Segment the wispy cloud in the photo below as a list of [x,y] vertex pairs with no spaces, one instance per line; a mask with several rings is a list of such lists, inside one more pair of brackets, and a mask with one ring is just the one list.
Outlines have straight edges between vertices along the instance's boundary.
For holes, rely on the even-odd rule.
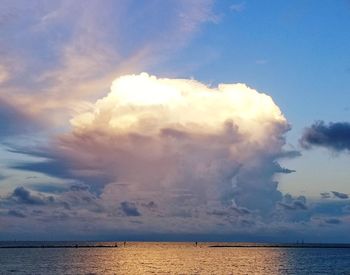
[[239,2],[241,3],[236,3],[231,5],[230,8],[231,11],[237,12],[241,12],[245,10],[246,8],[246,3],[244,2]]
[[[118,2],[114,1],[62,1],[53,2],[39,1],[35,4],[27,2],[2,2],[3,33],[0,54],[2,60],[11,59],[10,64],[19,64],[9,72],[6,66],[0,65],[0,80],[4,85],[0,87],[0,99],[9,101],[23,112],[30,114],[38,120],[46,121],[50,126],[64,127],[61,121],[67,121],[70,115],[80,106],[84,106],[84,101],[100,97],[108,88],[111,82],[116,76],[141,70],[149,66],[153,66],[169,57],[174,52],[184,47],[201,25],[207,22],[213,22],[212,1],[149,1],[145,4],[141,3],[136,7],[133,1]],[[17,16],[21,19],[12,21],[9,18]],[[163,21],[163,13],[167,20]],[[16,32],[15,38],[11,33]]]
[[264,65],[268,63],[268,60],[266,59],[258,59],[254,62],[258,65]]
[[0,84],[8,80],[9,78],[9,74],[5,67],[4,66],[0,64]]
[[327,218],[329,219],[325,219],[324,222],[328,224],[335,225],[337,225],[341,223],[341,220],[336,218]]

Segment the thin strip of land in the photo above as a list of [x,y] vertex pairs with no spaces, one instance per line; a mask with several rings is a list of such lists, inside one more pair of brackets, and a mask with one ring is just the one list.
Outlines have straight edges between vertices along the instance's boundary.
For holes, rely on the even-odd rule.
[[117,245],[111,246],[113,245],[25,245],[21,246],[0,246],[0,250],[1,249],[7,248],[5,249],[15,248],[19,249],[26,248],[118,248],[118,246]]
[[350,244],[267,244],[247,245],[243,245],[236,244],[232,245],[212,245],[208,247],[215,248],[350,248]]
[[[265,243],[257,244],[236,244],[238,243],[232,244],[221,244],[205,245],[198,243],[198,248],[202,247],[217,248],[334,248],[345,248],[350,249],[350,244],[320,244],[316,243],[292,244],[294,243],[286,244],[263,244]],[[17,249],[36,248],[34,249],[43,248],[102,248],[119,248],[124,246],[116,243],[114,244],[105,245],[101,244],[92,245],[76,244],[72,244],[66,245],[68,244],[56,245],[52,244],[38,245],[31,244],[25,245],[0,245],[0,249]]]

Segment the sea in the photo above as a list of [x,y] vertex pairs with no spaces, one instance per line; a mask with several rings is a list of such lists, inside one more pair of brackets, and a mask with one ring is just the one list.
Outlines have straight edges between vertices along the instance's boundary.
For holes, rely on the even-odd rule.
[[350,274],[350,245],[298,245],[242,243],[192,243],[140,242],[0,242],[0,274],[129,274],[133,275],[140,274],[309,274]]

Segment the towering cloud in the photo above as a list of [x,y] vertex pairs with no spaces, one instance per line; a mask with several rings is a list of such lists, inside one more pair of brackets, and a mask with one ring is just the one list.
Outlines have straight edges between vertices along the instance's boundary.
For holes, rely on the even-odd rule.
[[305,129],[302,137],[300,140],[301,145],[305,148],[309,148],[312,146],[320,146],[325,147],[332,150],[339,151],[350,151],[350,123],[344,122],[332,122],[327,125],[322,121],[318,121],[309,127]]
[[[78,114],[71,119],[72,131],[57,138],[44,155],[49,159],[46,163],[26,164],[19,168],[39,171],[52,175],[79,180],[90,186],[90,190],[96,193],[106,205],[105,209],[111,209],[122,216],[133,216],[141,219],[148,216],[159,217],[202,218],[209,213],[225,213],[229,220],[238,219],[241,214],[266,216],[274,210],[277,203],[283,197],[277,189],[278,184],[274,179],[276,173],[289,173],[293,171],[281,167],[277,162],[280,157],[294,155],[283,151],[284,135],[289,129],[289,125],[278,107],[268,95],[260,93],[242,84],[221,84],[216,87],[209,87],[195,80],[183,79],[162,79],[143,73],[139,75],[128,75],[117,78],[113,83],[109,94],[92,105],[90,110]],[[158,207],[147,207],[150,203]],[[60,167],[59,171],[54,167]]]

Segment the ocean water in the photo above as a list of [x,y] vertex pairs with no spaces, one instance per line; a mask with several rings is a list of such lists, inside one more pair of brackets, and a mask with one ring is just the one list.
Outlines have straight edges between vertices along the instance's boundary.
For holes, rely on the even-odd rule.
[[[199,243],[197,247],[192,243],[138,243],[127,242],[124,248],[123,243],[118,243],[118,247],[114,247],[115,243],[65,243],[61,242],[51,243],[3,243],[0,246],[0,274],[143,274],[350,274],[350,248],[294,248],[272,247],[210,247],[213,243]],[[101,245],[111,247],[82,247],[74,248],[75,244],[79,246]],[[14,246],[33,246],[30,248],[5,248],[3,247]],[[33,247],[34,246],[52,246],[49,248]],[[57,245],[66,246],[65,248],[52,247]]]

